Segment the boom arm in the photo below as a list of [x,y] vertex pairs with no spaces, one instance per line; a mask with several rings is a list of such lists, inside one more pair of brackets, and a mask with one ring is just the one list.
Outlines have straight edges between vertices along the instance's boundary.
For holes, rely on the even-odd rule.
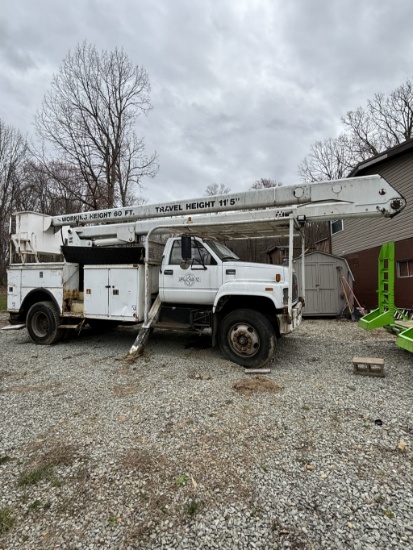
[[[353,217],[381,216],[392,217],[405,207],[405,199],[380,176],[368,176],[293,186],[288,186],[195,199],[158,204],[153,204],[56,216],[52,217],[30,212],[15,213],[15,230],[11,236],[16,252],[22,255],[43,253],[58,254],[63,241],[72,246],[105,246],[136,243],[140,237],[161,228],[223,236],[229,238],[241,238],[281,234],[288,234],[291,226],[289,220],[293,219],[301,225],[306,221],[315,221]],[[62,235],[56,233],[61,227]]]
[[282,186],[273,188],[229,194],[158,204],[152,204],[88,212],[55,216],[51,218],[50,223],[54,227],[104,223],[110,223],[198,214],[203,213],[225,212],[237,210],[253,210],[272,207],[280,207],[327,202],[337,202],[355,204],[360,214],[372,211],[377,211],[386,216],[392,216],[399,212],[404,206],[404,199],[380,176],[361,177],[314,183],[297,186]]

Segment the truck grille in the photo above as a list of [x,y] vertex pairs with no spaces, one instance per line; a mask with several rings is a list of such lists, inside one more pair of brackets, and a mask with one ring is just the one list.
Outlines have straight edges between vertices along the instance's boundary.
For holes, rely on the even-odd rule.
[[[297,301],[298,299],[298,280],[296,275],[293,271],[292,282],[292,302],[294,305]],[[284,306],[288,306],[288,288],[284,288],[283,291],[283,302]]]

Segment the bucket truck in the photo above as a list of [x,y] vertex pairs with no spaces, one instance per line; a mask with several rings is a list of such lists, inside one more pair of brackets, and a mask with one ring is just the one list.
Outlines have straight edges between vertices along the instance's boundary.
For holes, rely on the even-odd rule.
[[[101,329],[109,329],[119,324],[133,324],[139,327],[139,333],[129,352],[131,358],[140,354],[152,329],[210,331],[213,346],[218,344],[226,358],[247,368],[260,368],[272,359],[278,338],[293,331],[300,325],[304,303],[304,291],[299,292],[296,277],[292,268],[294,235],[301,235],[304,258],[304,233],[307,222],[374,216],[392,217],[403,209],[406,201],[379,175],[332,181],[281,187],[170,202],[52,216],[31,212],[16,212],[11,219],[11,261],[8,271],[8,310],[10,314],[10,327],[26,327],[35,344],[55,344],[70,330],[81,331],[85,325]],[[229,246],[232,239],[245,239],[277,235],[289,236],[289,265],[258,264],[241,261]],[[304,282],[304,260],[301,277]]]

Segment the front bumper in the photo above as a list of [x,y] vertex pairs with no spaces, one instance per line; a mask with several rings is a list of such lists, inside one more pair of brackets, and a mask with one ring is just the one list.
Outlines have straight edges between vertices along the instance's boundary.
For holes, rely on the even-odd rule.
[[277,315],[280,332],[280,334],[288,334],[294,331],[300,325],[302,321],[303,305],[301,301],[298,301],[292,309],[291,316],[287,313],[282,313]]

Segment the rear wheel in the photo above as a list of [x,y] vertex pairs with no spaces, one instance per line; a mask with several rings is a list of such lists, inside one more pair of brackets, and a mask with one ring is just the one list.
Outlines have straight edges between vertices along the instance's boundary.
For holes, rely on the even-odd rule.
[[231,312],[225,316],[220,325],[219,332],[220,346],[225,356],[230,360],[246,368],[259,368],[265,365],[272,357],[275,349],[276,339],[274,330],[269,320],[262,314],[254,310],[246,309],[239,309]]
[[28,312],[26,322],[28,331],[32,339],[36,344],[49,345],[56,343],[62,338],[63,330],[58,328],[60,323],[60,314],[56,305],[52,302],[48,301],[43,302],[39,302],[32,305]]

